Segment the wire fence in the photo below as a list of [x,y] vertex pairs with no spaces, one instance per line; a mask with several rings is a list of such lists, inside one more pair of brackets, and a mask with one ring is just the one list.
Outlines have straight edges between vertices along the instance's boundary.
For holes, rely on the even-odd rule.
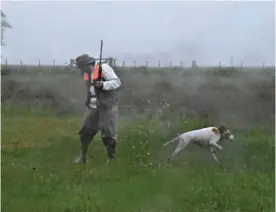
[[[151,63],[148,61],[143,62],[139,61],[139,64],[135,59],[134,61],[118,60],[112,57],[107,57],[109,58],[102,58],[103,62],[108,63],[113,67],[128,68],[171,68],[169,69],[176,68],[194,68],[203,67],[198,65],[196,61],[194,60],[189,64],[186,63],[184,67],[184,61],[180,61],[177,63],[170,61],[161,63],[161,60],[159,60],[154,64],[151,60]],[[70,59],[70,61],[69,62],[64,64],[65,65],[57,64],[55,59],[52,60],[52,64],[42,64],[41,60],[38,60],[37,64],[26,64],[21,60],[20,59],[18,64],[10,64],[8,63],[8,59],[4,59],[3,61],[2,59],[2,66],[14,66],[24,68],[32,66],[33,67],[39,68],[43,68],[47,67],[49,68],[64,67],[64,69],[74,69],[76,68],[76,64],[74,59]],[[221,68],[226,67],[243,69],[244,68],[253,67],[251,66],[244,66],[244,63],[242,62],[239,64],[235,64],[231,62],[231,64],[224,64],[220,62],[218,64],[208,67],[217,68]],[[264,61],[263,63],[258,66],[254,66],[254,68],[275,68],[275,66],[273,65],[266,65]],[[95,59],[98,60],[100,59]]]

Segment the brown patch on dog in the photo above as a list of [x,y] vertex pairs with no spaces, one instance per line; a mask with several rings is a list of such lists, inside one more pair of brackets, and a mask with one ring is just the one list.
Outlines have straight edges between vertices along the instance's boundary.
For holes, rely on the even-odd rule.
[[219,132],[217,128],[212,128],[212,132],[213,132],[217,135],[219,135]]

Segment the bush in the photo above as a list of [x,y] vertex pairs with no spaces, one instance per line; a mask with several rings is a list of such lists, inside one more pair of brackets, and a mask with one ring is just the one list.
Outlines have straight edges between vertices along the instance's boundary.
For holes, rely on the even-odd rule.
[[11,69],[8,67],[1,65],[1,76],[9,76],[11,73]]

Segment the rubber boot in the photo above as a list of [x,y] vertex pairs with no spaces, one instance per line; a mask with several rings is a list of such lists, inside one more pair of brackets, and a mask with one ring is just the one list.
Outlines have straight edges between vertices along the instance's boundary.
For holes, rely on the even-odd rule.
[[75,159],[77,160],[74,161],[74,163],[81,163],[85,164],[86,162],[86,156],[88,148],[88,143],[82,142],[81,143],[81,149],[79,157]]
[[106,163],[107,165],[110,161],[114,161],[116,157],[115,150],[116,145],[116,141],[115,141],[112,139],[106,138],[108,142],[108,145],[106,146],[107,150],[107,153],[108,159]]
[[108,151],[108,155],[109,159],[114,159],[116,158],[116,154],[115,150],[116,146],[116,141],[112,139],[113,140],[109,140],[107,151]]

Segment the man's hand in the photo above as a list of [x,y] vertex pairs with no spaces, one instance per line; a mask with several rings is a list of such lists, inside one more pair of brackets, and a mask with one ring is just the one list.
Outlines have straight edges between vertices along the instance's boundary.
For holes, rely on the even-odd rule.
[[102,89],[103,87],[103,82],[101,81],[96,81],[94,84],[95,87],[98,88]]

